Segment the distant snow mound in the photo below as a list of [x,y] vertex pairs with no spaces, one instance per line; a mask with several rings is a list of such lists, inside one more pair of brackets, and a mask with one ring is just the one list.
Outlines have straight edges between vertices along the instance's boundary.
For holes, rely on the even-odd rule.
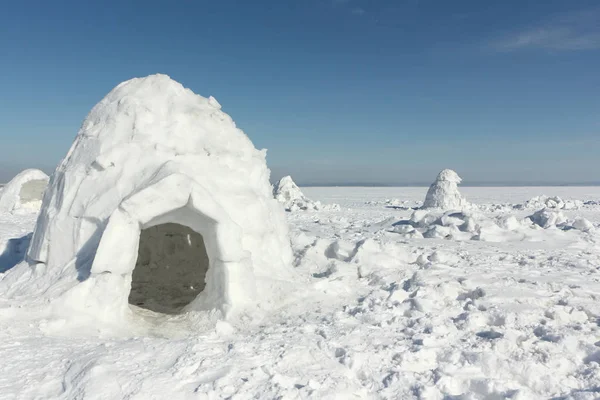
[[564,200],[558,196],[551,197],[543,195],[534,197],[527,201],[523,204],[523,208],[541,209],[546,208],[553,209],[572,210],[581,208],[584,204],[581,200]]
[[275,186],[273,191],[275,199],[286,206],[288,208],[293,205],[297,204],[304,205],[312,202],[306,198],[298,186],[296,185],[291,176],[285,176],[279,180]]
[[0,193],[0,212],[36,212],[40,209],[44,192],[48,184],[49,177],[43,171],[36,169],[28,169],[21,172],[17,175],[4,187]]
[[473,240],[495,242],[533,240],[538,235],[538,231],[551,230],[567,231],[572,230],[587,232],[595,230],[595,226],[586,219],[579,217],[572,220],[567,219],[561,211],[552,209],[543,209],[525,218],[519,218],[509,214],[490,218],[473,209],[458,211],[422,210],[415,210],[409,219],[396,222],[389,231],[399,234],[404,238],[435,238],[461,241],[466,240]]
[[312,201],[305,196],[290,176],[285,176],[279,180],[273,189],[273,194],[276,200],[283,204],[286,211],[296,211],[300,210],[304,211],[335,210],[339,210],[340,208],[338,204],[324,205],[317,201]]
[[48,301],[57,312],[113,322],[128,319],[135,306],[166,313],[215,309],[226,315],[256,304],[267,305],[278,303],[290,286],[296,283],[285,215],[272,196],[264,151],[259,151],[213,98],[208,99],[198,95],[165,75],[152,75],[120,83],[94,107],[85,119],[69,152],[52,175],[35,228],[27,258],[33,268],[21,263],[0,281],[0,292],[26,296]]
[[438,175],[434,183],[430,186],[423,204],[423,208],[437,208],[443,210],[460,209],[464,207],[468,204],[459,192],[458,187],[462,180],[455,171],[448,169],[443,169]]

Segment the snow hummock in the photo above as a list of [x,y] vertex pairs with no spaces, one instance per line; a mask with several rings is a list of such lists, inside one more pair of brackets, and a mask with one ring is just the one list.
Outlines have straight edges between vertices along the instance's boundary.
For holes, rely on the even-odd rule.
[[324,205],[317,201],[313,201],[307,198],[293,180],[291,176],[285,176],[277,182],[273,189],[273,194],[276,200],[283,204],[285,209],[288,211],[294,211],[301,210],[305,211],[310,210],[314,211],[323,209],[332,210],[339,210],[339,205],[334,204],[328,205]]
[[[122,82],[94,107],[84,121],[70,150],[51,177],[27,255],[31,266],[21,265],[1,282],[0,291],[9,288],[12,295],[47,296],[54,310],[70,315],[77,311],[92,316],[94,320],[119,321],[131,315],[128,299],[138,258],[141,232],[152,227],[166,227],[160,234],[183,240],[166,243],[163,251],[172,252],[175,246],[193,246],[187,228],[198,234],[198,251],[206,251],[209,260],[204,289],[182,311],[215,309],[227,315],[255,304],[277,304],[294,279],[287,224],[284,213],[272,197],[264,151],[259,151],[213,98],[201,97],[165,75],[153,75]],[[154,264],[148,262],[140,279],[158,284],[150,276]],[[161,239],[152,239],[154,244],[166,242]],[[151,293],[164,293],[165,289],[158,289]],[[167,228],[173,223],[180,228]]]
[[467,203],[458,190],[458,185],[462,180],[456,172],[450,169],[443,169],[438,175],[434,183],[430,186],[423,204],[423,208],[438,208],[443,210],[460,209],[468,204]]
[[17,211],[24,212],[36,212],[40,210],[43,195],[49,180],[48,176],[43,171],[36,169],[26,169],[15,176],[9,183],[5,185],[0,193],[0,212],[13,212]]

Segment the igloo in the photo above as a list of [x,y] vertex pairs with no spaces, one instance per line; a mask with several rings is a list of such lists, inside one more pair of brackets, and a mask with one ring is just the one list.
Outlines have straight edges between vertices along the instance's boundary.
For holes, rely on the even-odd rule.
[[460,209],[467,205],[466,201],[459,192],[458,187],[462,180],[456,172],[450,169],[443,169],[438,175],[434,183],[429,188],[422,208],[437,208],[445,210]]
[[284,212],[272,197],[265,151],[259,151],[213,98],[200,97],[165,75],[154,75],[122,82],[93,108],[83,123],[73,145],[50,179],[28,253],[31,270],[28,287],[38,288],[59,308],[90,313],[97,319],[113,320],[129,315],[139,307],[160,313],[174,314],[192,310],[219,309],[226,315],[255,305],[260,306],[275,302],[293,283],[292,256]]
[[0,212],[13,212],[19,210],[34,211],[38,211],[40,207],[43,194],[48,184],[49,177],[43,171],[36,169],[26,169],[18,174],[5,186],[0,193]]

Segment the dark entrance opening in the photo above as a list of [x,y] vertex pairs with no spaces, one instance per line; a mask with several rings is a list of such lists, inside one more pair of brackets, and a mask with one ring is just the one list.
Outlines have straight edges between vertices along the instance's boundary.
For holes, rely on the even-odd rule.
[[141,230],[137,261],[132,276],[132,282],[129,303],[152,311],[169,314],[174,314],[180,312],[182,308],[195,299],[205,286],[205,276],[209,266],[209,260],[202,235],[185,226],[174,223],[165,223]]
[[44,192],[49,181],[43,180],[32,180],[22,184],[19,194],[20,203],[23,204],[42,200]]

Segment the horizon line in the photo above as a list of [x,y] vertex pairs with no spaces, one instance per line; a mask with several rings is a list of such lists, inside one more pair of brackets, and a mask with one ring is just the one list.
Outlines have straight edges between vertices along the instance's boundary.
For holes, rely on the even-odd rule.
[[[502,181],[498,182],[468,182],[459,186],[461,187],[595,187],[600,186],[600,182],[519,182]],[[305,187],[429,187],[431,183],[418,182],[406,183],[390,183],[348,182],[318,183],[310,182],[306,183],[302,182],[298,182],[297,185]]]

